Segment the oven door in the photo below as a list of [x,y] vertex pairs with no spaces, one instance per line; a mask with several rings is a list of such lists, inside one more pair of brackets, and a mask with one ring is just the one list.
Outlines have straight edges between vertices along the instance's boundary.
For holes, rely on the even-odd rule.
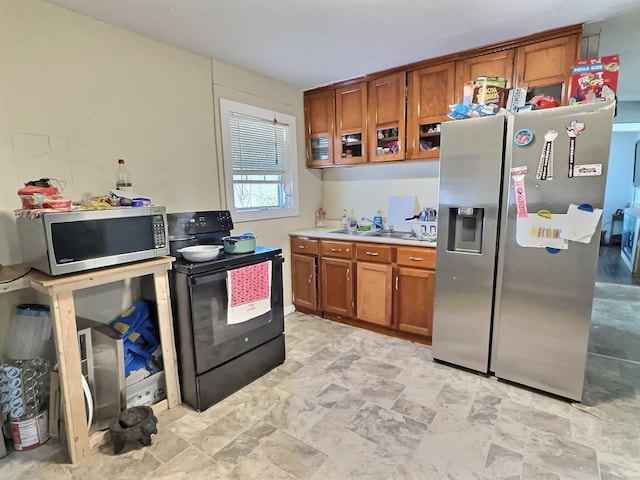
[[[227,323],[228,304],[227,281],[227,270],[221,270],[190,276],[190,296],[191,324],[196,374],[201,374],[238,356],[276,337],[284,332],[284,312],[282,286],[282,257],[272,258],[271,309],[266,313],[241,323],[231,324]],[[261,262],[252,262],[244,266]]]

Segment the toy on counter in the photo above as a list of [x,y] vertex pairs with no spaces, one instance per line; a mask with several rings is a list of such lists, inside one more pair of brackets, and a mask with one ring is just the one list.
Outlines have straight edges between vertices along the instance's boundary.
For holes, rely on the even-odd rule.
[[584,103],[591,103],[614,99],[616,94],[620,63],[619,55],[611,55],[595,58],[577,60],[572,69],[569,98],[569,104]]

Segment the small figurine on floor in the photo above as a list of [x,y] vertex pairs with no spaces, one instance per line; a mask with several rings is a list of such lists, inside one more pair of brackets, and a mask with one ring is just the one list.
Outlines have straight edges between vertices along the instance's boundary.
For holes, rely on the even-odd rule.
[[110,422],[109,429],[114,449],[114,454],[120,453],[126,444],[137,440],[145,446],[151,445],[151,434],[157,434],[157,418],[155,417],[151,408],[146,406],[137,406],[126,410]]

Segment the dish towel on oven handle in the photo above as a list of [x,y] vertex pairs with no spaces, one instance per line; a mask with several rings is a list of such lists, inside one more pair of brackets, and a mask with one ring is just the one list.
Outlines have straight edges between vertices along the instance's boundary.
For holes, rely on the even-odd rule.
[[227,287],[228,301],[227,324],[232,325],[244,322],[271,311],[271,295],[272,261],[266,261],[253,265],[232,269],[227,272]]

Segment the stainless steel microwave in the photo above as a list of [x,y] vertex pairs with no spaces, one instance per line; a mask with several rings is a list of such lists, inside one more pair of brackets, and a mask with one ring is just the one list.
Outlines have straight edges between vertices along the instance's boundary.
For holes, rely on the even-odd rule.
[[36,215],[28,211],[23,211],[16,220],[23,258],[23,262],[49,275],[61,275],[148,259],[169,254],[166,209],[162,206],[151,206],[147,207],[124,207],[101,210],[87,210],[64,212],[49,212]]

